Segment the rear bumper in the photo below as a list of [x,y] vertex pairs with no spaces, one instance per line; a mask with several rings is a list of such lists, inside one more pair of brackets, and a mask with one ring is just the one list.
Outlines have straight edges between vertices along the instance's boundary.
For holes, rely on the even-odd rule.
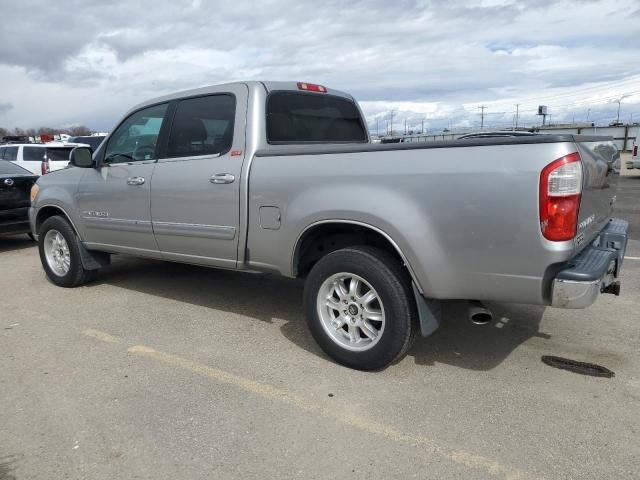
[[16,234],[27,233],[31,232],[28,216],[29,207],[26,207],[9,210],[0,211],[0,235],[11,235]]
[[600,293],[611,293],[618,295],[620,287],[619,276],[623,261],[627,243],[629,225],[626,221],[619,219],[611,219],[607,225],[593,242],[568,262],[567,267],[559,271],[553,280],[552,285],[551,305],[555,307],[576,309],[585,308],[594,303]]

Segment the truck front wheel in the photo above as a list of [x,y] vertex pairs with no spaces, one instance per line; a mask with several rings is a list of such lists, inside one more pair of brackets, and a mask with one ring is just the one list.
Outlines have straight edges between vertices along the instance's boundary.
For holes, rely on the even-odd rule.
[[42,265],[49,279],[55,284],[62,287],[74,287],[90,281],[94,275],[94,270],[85,270],[82,263],[78,239],[73,229],[65,219],[59,216],[54,216],[49,218],[43,223],[39,233],[39,252]]
[[322,349],[331,357],[343,365],[360,370],[372,370],[384,368],[404,356],[412,344],[417,328],[417,313],[407,273],[393,256],[383,250],[366,246],[356,246],[335,251],[320,259],[313,267],[307,278],[304,295],[306,317],[311,333]]

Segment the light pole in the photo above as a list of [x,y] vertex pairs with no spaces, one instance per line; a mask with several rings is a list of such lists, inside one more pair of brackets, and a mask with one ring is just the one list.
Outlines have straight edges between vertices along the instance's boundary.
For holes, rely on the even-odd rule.
[[625,98],[629,96],[629,94],[625,94],[618,99],[614,100],[618,105],[617,114],[616,123],[619,123],[620,111],[621,105],[621,101]]

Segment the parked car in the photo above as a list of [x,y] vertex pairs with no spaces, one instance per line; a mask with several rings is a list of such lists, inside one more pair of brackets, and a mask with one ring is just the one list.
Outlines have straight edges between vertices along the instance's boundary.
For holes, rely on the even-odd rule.
[[626,162],[626,169],[640,169],[640,157],[638,152],[640,143],[639,138],[635,137],[632,149],[632,155],[630,160]]
[[20,234],[26,233],[31,235],[28,213],[30,205],[30,192],[38,177],[30,172],[10,162],[4,160],[0,160],[0,236]]
[[68,143],[83,144],[88,145],[92,152],[95,151],[102,142],[106,136],[104,135],[92,135],[90,136],[76,136],[68,138]]
[[[150,100],[130,110],[92,156],[88,148],[74,148],[70,161],[76,167],[41,177],[34,188],[30,220],[39,238],[40,259],[47,275],[56,286],[73,287],[89,281],[97,269],[109,262],[110,254],[127,254],[221,268],[270,272],[306,279],[304,301],[307,322],[316,341],[331,357],[348,366],[361,369],[380,369],[404,355],[418,330],[426,337],[440,325],[440,299],[487,300],[547,305],[564,308],[586,308],[603,292],[617,294],[628,229],[626,221],[610,218],[615,193],[608,185],[608,166],[602,152],[612,148],[612,138],[574,135],[544,135],[406,144],[371,144],[361,111],[351,95],[318,85],[292,82],[246,82],[207,87]],[[473,301],[469,314],[476,323],[487,322],[492,315],[483,305]]]
[[69,155],[72,149],[83,144],[65,143],[48,143],[46,144],[18,144],[4,145],[0,146],[0,158],[11,162],[28,170],[33,174],[42,175],[54,171],[66,168],[69,162]]

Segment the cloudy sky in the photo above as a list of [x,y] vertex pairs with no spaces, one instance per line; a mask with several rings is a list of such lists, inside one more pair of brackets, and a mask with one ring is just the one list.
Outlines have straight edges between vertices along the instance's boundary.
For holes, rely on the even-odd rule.
[[46,2],[23,0],[3,10],[0,32],[0,126],[7,128],[85,124],[95,130],[109,130],[125,110],[140,101],[169,92],[216,83],[244,79],[297,80],[314,82],[351,92],[361,103],[373,131],[385,129],[393,109],[395,128],[418,128],[423,120],[429,130],[480,126],[480,105],[485,105],[485,125],[499,127],[512,126],[516,104],[520,104],[520,122],[529,125],[540,121],[535,114],[538,104],[548,105],[552,122],[567,120],[609,122],[615,119],[621,96],[621,120],[640,121],[640,4],[639,0],[527,1],[495,0],[444,1],[376,0],[263,0],[258,2],[193,0],[112,2],[91,0]]

